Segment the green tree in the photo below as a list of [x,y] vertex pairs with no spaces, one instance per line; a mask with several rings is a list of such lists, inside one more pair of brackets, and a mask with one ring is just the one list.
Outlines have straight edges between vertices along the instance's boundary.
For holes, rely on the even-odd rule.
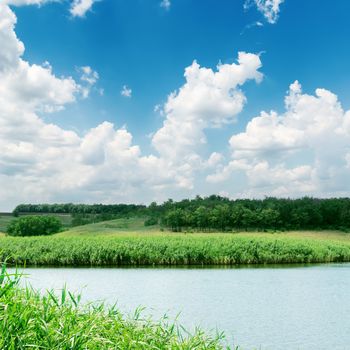
[[255,212],[252,210],[247,208],[243,208],[242,219],[242,225],[246,230],[249,228],[253,227],[257,227],[257,217],[256,212]]
[[214,207],[210,214],[210,220],[211,226],[222,231],[225,231],[227,227],[231,226],[230,207],[226,204],[222,204]]
[[278,226],[279,222],[280,215],[278,211],[273,209],[269,209],[271,208],[267,209],[263,209],[259,214],[260,218],[260,226],[263,228],[275,228]]
[[166,226],[170,227],[174,232],[181,231],[181,230],[184,225],[185,221],[185,214],[183,210],[181,209],[175,209],[171,210],[166,214],[165,219]]
[[243,225],[243,218],[244,208],[242,205],[238,204],[233,207],[231,213],[231,220],[233,227],[240,229]]
[[196,226],[197,227],[202,230],[209,228],[209,212],[207,208],[203,206],[200,206],[195,210],[194,215],[194,219]]

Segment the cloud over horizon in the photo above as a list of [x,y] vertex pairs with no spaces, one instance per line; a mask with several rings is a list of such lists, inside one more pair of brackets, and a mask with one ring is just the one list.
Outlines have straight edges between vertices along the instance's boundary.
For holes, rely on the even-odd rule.
[[285,100],[285,111],[282,115],[274,111],[268,112],[263,112],[249,122],[244,132],[232,136],[229,142],[232,153],[232,159],[227,165],[208,177],[208,181],[216,183],[232,178],[236,172],[242,172],[246,175],[248,183],[247,190],[242,192],[247,196],[255,195],[296,196],[310,195],[315,196],[342,196],[348,194],[350,190],[348,179],[350,167],[350,111],[344,111],[336,95],[325,89],[316,89],[315,95],[304,94],[299,82],[295,81],[290,87]]
[[[20,202],[147,202],[164,200],[169,197],[190,196],[212,191],[234,197],[293,196],[342,196],[350,193],[348,178],[350,174],[350,111],[343,108],[336,94],[324,88],[317,88],[314,94],[304,93],[298,80],[291,84],[284,100],[285,111],[262,111],[241,121],[240,115],[251,98],[246,91],[247,83],[256,90],[264,77],[260,55],[240,51],[234,63],[219,63],[214,69],[191,60],[187,62],[182,81],[177,84],[177,88],[166,97],[165,103],[157,104],[155,111],[160,116],[151,136],[147,138],[149,144],[142,144],[126,126],[101,119],[84,130],[73,130],[51,121],[50,115],[87,100],[103,89],[98,87],[104,76],[87,64],[67,68],[65,76],[59,76],[49,62],[32,63],[25,57],[25,45],[18,37],[15,30],[17,18],[10,5],[42,5],[50,0],[7,0],[0,4],[0,81],[0,182],[7,185],[0,188],[0,210],[8,210]],[[114,98],[120,98],[119,102],[131,105],[139,97],[132,95],[133,90],[122,82],[130,82],[139,96],[143,93],[133,80],[122,77],[115,85]],[[256,5],[263,4],[273,12],[266,20],[276,22],[282,1],[256,1]],[[210,134],[214,131],[217,135],[224,130],[230,134],[224,147],[211,144]]]
[[[164,192],[168,188],[192,188],[195,171],[216,164],[222,157],[214,152],[208,160],[200,158],[197,147],[205,140],[204,130],[232,122],[244,106],[246,99],[239,87],[250,79],[261,80],[262,74],[257,70],[262,66],[259,57],[253,54],[239,53],[238,63],[219,65],[217,73],[210,69],[201,67],[195,62],[185,70],[186,83],[176,92],[170,95],[164,107],[167,116],[163,127],[155,133],[152,142],[158,154],[142,155],[140,147],[133,144],[132,135],[124,128],[116,129],[112,123],[104,122],[88,131],[82,136],[73,131],[63,129],[54,124],[47,123],[41,118],[40,113],[51,113],[64,108],[68,104],[76,102],[80,98],[87,98],[99,75],[88,66],[79,68],[81,84],[77,82],[71,77],[56,77],[51,66],[46,62],[42,65],[32,65],[23,60],[24,46],[14,31],[16,16],[7,5],[1,5],[0,19],[1,29],[0,33],[7,44],[7,48],[0,57],[0,77],[3,83],[0,89],[0,132],[1,136],[0,179],[9,185],[0,190],[3,201],[14,205],[16,201],[48,201],[59,200],[65,190],[74,198],[82,198],[94,201],[105,201],[111,198],[128,201],[134,192],[145,192],[142,198],[152,200],[152,192]],[[181,152],[188,152],[186,159],[180,160]],[[178,128],[186,123],[187,127]]]

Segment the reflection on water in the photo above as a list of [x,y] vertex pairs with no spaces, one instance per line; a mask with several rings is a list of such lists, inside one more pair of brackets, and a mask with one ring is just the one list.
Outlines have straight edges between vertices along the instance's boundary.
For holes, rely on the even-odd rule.
[[150,314],[156,319],[166,314],[174,318],[180,311],[179,322],[190,329],[197,325],[214,332],[216,328],[225,332],[229,341],[239,345],[244,349],[259,348],[273,350],[277,349],[290,350],[302,349],[313,350],[343,350],[350,349],[350,264],[328,264],[324,265],[285,266],[237,268],[108,268],[29,268],[24,271],[30,276],[26,278],[36,289],[60,289],[65,283],[69,290],[83,293],[83,301],[105,301],[112,304],[116,303],[123,312],[132,313],[139,305],[147,307],[146,314]]

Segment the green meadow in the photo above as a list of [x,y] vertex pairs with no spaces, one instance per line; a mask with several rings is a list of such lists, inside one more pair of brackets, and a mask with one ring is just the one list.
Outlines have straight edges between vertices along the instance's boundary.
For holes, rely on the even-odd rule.
[[[237,232],[173,232],[164,230],[158,225],[147,227],[143,224],[145,219],[139,217],[118,219],[70,228],[52,236],[12,237],[4,235],[0,236],[0,261],[6,261],[11,266],[102,266],[232,266],[236,265],[346,262],[350,261],[350,234],[341,231]],[[0,278],[0,349],[7,349],[109,349],[160,349],[189,350],[196,349],[219,350],[228,349],[224,344],[222,336],[212,337],[198,330],[189,335],[177,323],[171,323],[165,318],[157,322],[144,318],[138,309],[133,316],[125,316],[118,309],[101,304],[80,305],[80,296],[74,296],[64,289],[59,294],[48,291],[45,295],[27,287],[23,289],[18,285],[19,277],[7,275],[4,269]],[[2,217],[2,224],[8,223],[11,219]]]
[[[70,228],[52,236],[20,237],[11,237],[3,235],[0,238],[0,260],[8,259],[12,264],[39,266],[119,266],[224,265],[259,264],[308,263],[339,262],[345,262],[350,261],[350,234],[339,231],[244,232],[210,232],[206,233],[192,232],[174,232],[163,230],[157,225],[145,227],[143,218],[124,218]],[[2,217],[1,221],[3,226],[10,221],[9,217]]]

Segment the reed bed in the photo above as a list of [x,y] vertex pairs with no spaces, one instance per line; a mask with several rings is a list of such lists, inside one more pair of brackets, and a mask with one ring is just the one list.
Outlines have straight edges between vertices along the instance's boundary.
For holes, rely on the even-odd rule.
[[82,237],[61,237],[63,236],[16,238],[4,237],[0,239],[0,259],[8,258],[11,263],[22,265],[45,266],[123,266],[188,265],[224,265],[257,264],[300,263],[342,262],[350,262],[350,241],[344,240],[318,239],[291,237],[275,234],[261,236],[257,235],[214,234],[200,235],[192,234],[188,235],[151,235],[145,236],[137,235]]
[[108,308],[102,304],[80,306],[79,301],[79,296],[75,296],[63,289],[61,295],[57,296],[52,292],[42,295],[29,288],[22,289],[18,286],[19,276],[9,276],[3,268],[0,277],[0,349],[9,350],[39,349],[52,350],[68,349],[73,350],[108,350],[112,349],[119,350],[162,350],[219,350],[224,348],[221,344],[222,336],[211,338],[198,330],[192,335],[185,335],[179,326],[167,323],[165,319],[159,322],[153,322],[148,319],[143,319],[140,310],[136,311],[133,317],[126,318],[114,307]]

